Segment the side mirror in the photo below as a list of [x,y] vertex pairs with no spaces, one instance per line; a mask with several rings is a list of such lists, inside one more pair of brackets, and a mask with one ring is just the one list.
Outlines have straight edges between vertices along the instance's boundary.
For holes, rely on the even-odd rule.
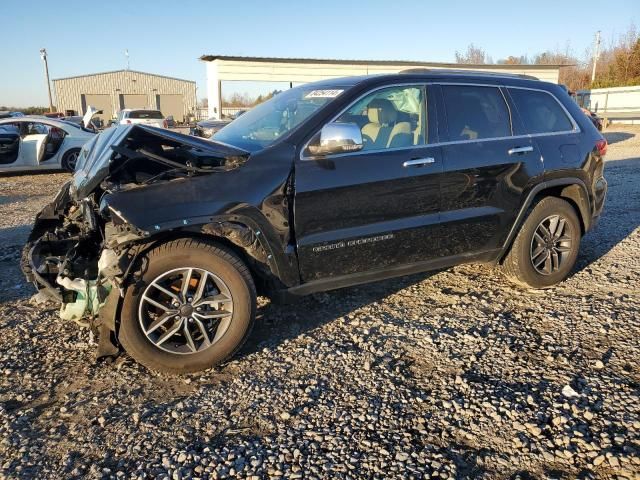
[[357,124],[353,123],[330,123],[325,125],[316,137],[308,147],[308,154],[315,156],[318,155],[327,155],[345,153],[358,151],[363,148],[363,140],[361,131]]

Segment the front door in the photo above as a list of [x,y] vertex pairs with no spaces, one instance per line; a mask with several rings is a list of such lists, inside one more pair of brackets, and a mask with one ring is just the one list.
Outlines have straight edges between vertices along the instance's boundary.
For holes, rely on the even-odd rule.
[[444,171],[441,184],[442,194],[442,223],[441,256],[450,256],[490,252],[502,246],[518,213],[524,191],[532,178],[543,174],[543,164],[539,150],[530,137],[521,134],[520,126],[513,123],[510,109],[499,86],[457,85],[441,85],[443,111],[438,113],[447,120],[443,124],[448,134],[448,141],[442,143]]
[[428,131],[425,103],[425,86],[409,85],[378,89],[358,100],[334,121],[356,123],[361,129],[365,142],[362,150],[318,159],[302,159],[297,161],[295,176],[295,230],[301,274],[304,282],[327,278],[385,269],[434,257],[437,253],[437,231],[439,223],[439,175],[442,169],[440,147],[429,145],[425,140]]

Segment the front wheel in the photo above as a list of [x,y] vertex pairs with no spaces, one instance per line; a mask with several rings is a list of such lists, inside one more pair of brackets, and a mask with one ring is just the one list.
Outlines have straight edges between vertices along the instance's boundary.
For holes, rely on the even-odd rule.
[[256,307],[256,294],[254,284],[246,265],[232,252],[226,248],[195,239],[182,239],[167,243],[149,252],[143,264],[144,269],[138,282],[128,288],[124,298],[118,337],[123,347],[135,360],[151,369],[168,373],[185,373],[203,370],[219,364],[233,355],[242,345],[250,332],[254,322]]
[[546,197],[537,203],[522,226],[502,265],[504,273],[513,281],[522,286],[532,288],[547,288],[553,286],[567,278],[577,260],[581,236],[581,230],[580,223],[575,210],[567,201],[554,197]]

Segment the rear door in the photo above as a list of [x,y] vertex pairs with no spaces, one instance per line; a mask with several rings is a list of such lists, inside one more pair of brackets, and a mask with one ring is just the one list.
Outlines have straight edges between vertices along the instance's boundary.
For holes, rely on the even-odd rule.
[[437,256],[440,197],[439,185],[442,166],[440,147],[430,145],[424,85],[404,85],[377,89],[359,99],[334,121],[356,123],[368,138],[363,150],[319,159],[301,157],[296,164],[295,231],[302,279],[306,282],[318,279],[383,269],[432,258]]
[[559,176],[566,174],[561,170],[568,166],[580,164],[581,159],[589,152],[580,152],[580,129],[565,108],[554,95],[547,91],[528,88],[514,87],[508,87],[507,91],[523,124],[526,133],[530,134],[543,155],[547,172],[556,171]]
[[520,125],[512,119],[512,113],[503,89],[499,85],[443,84],[441,86],[442,98],[440,114],[447,138],[442,145],[444,170],[441,184],[442,198],[441,219],[442,223],[441,256],[448,256],[492,252],[502,246],[518,213],[526,187],[536,177],[541,178],[543,171],[542,158],[538,149],[529,136],[525,135]]

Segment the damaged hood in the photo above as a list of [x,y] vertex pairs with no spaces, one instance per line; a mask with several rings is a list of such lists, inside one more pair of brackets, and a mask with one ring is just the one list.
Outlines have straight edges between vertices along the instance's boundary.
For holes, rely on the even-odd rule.
[[[82,199],[88,195],[113,172],[134,156],[138,158],[147,156],[152,161],[163,163],[169,168],[186,168],[198,173],[213,173],[229,169],[228,162],[235,166],[249,158],[249,152],[233,146],[146,125],[135,124],[114,126],[97,135],[84,145],[80,154],[74,176],[71,183],[70,192],[75,199]],[[220,165],[197,165],[196,162],[165,158],[162,150],[153,150],[151,146],[160,144],[176,151],[188,151],[191,158],[216,158],[220,160]],[[118,154],[124,150],[129,156]]]

